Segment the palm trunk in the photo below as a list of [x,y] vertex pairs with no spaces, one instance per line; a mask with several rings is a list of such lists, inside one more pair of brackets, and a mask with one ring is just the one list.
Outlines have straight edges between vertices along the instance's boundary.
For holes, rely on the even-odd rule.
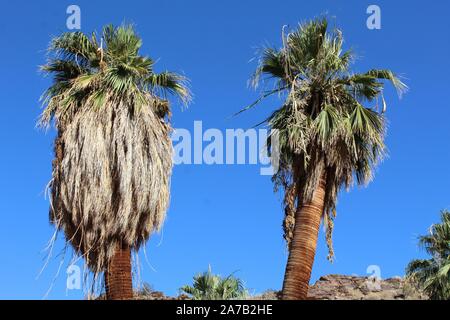
[[131,251],[129,247],[125,245],[118,245],[115,250],[115,252],[105,272],[105,282],[106,296],[108,300],[128,300],[133,298],[131,265]]
[[295,223],[291,245],[283,283],[282,300],[303,300],[307,298],[310,278],[316,250],[319,229],[322,215],[324,209],[325,187],[326,179],[323,175],[314,193],[311,202],[298,206],[295,216]]

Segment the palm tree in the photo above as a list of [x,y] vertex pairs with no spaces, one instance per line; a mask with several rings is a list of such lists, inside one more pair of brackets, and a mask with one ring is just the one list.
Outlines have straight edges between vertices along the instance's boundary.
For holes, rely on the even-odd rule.
[[191,296],[192,299],[197,300],[219,300],[242,299],[247,296],[247,292],[241,280],[231,275],[223,279],[221,276],[212,274],[211,268],[209,267],[207,272],[196,275],[192,286],[187,285],[180,288],[181,291]]
[[43,71],[53,76],[53,83],[43,96],[44,110],[40,119],[40,125],[49,127],[53,120],[57,131],[54,146],[55,155],[50,186],[51,194],[50,221],[57,229],[62,231],[76,253],[82,256],[95,277],[104,272],[107,297],[111,299],[127,299],[132,297],[131,251],[137,251],[154,231],[158,230],[163,223],[169,199],[169,185],[172,167],[172,146],[170,138],[170,110],[166,95],[173,94],[187,104],[190,96],[185,77],[170,72],[154,73],[154,61],[139,54],[142,42],[131,26],[114,27],[110,25],[105,27],[100,36],[94,32],[90,37],[80,32],[62,34],[50,42],[48,63],[42,67]]
[[[384,137],[385,125],[384,113],[386,105],[383,95],[384,81],[390,81],[401,94],[407,87],[390,70],[373,70],[359,74],[350,73],[349,66],[353,59],[352,51],[343,51],[343,33],[337,29],[329,31],[327,21],[324,17],[301,25],[290,33],[282,35],[282,49],[264,47],[252,81],[255,87],[262,81],[274,80],[274,88],[264,92],[260,98],[242,111],[249,109],[275,93],[285,98],[283,105],[263,121],[278,135],[280,168],[273,178],[276,191],[281,186],[285,191],[285,207],[284,234],[290,250],[283,286],[283,299],[306,299],[316,247],[319,228],[322,218],[327,229],[326,234],[330,260],[333,256],[331,237],[338,191],[343,187],[350,188],[355,180],[359,184],[366,184],[371,180],[374,168],[385,153]],[[274,133],[268,139],[269,153],[273,152],[271,143]],[[377,104],[374,108],[364,107],[368,103]],[[383,106],[377,106],[380,97]]]
[[450,211],[443,211],[441,214],[441,224],[432,224],[429,235],[419,237],[419,243],[431,257],[430,259],[412,260],[407,267],[407,275],[422,288],[432,300],[450,300]]

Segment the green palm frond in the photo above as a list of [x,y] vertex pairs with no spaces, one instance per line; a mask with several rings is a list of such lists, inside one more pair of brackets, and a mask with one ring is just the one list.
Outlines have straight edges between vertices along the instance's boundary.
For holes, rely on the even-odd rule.
[[260,64],[256,70],[251,80],[251,84],[256,88],[259,84],[261,75],[268,75],[278,80],[279,82],[279,87],[285,86],[285,82],[287,81],[287,76],[285,66],[284,68],[283,54],[275,49],[270,47],[263,48],[260,60]]
[[145,79],[145,83],[149,85],[150,89],[154,92],[164,97],[169,93],[177,97],[186,105],[191,101],[191,95],[187,85],[188,81],[185,77],[175,73],[166,71],[161,73],[156,74],[154,73]]
[[92,64],[92,61],[96,59],[97,55],[98,43],[96,43],[96,39],[94,35],[90,38],[82,32],[67,32],[58,37],[55,37],[51,42],[49,48],[49,52],[60,58],[64,60],[72,61],[76,63],[85,65]]
[[339,125],[338,123],[340,120],[338,112],[332,105],[325,105],[314,121],[315,130],[318,135],[318,139],[323,147],[328,143],[334,132]]
[[401,79],[390,70],[377,70],[375,69],[370,71],[366,73],[378,79],[382,79],[390,81],[391,83],[397,91],[399,95],[401,95],[407,91],[408,87],[405,83],[401,81]]

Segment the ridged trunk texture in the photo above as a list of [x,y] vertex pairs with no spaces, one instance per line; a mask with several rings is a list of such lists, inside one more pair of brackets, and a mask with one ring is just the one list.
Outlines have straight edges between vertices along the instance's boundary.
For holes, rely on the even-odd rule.
[[117,246],[111,260],[110,261],[105,272],[105,282],[106,296],[108,300],[129,300],[133,298],[132,280],[131,259],[131,249],[127,246],[123,245],[121,246]]
[[326,181],[324,176],[322,176],[310,202],[305,204],[299,205],[296,211],[295,223],[284,280],[282,294],[282,300],[303,300],[307,298],[308,291],[312,268],[314,261],[320,224],[324,208],[325,188]]

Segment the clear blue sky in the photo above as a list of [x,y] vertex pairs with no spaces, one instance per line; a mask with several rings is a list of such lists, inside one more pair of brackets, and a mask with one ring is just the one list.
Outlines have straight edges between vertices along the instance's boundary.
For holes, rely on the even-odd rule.
[[[403,274],[409,260],[423,255],[416,246],[416,238],[439,218],[439,209],[450,208],[450,154],[449,97],[450,5],[448,1],[374,1],[382,9],[382,30],[371,31],[366,28],[366,9],[373,1],[285,1],[283,5],[272,1],[176,1],[75,1],[82,9],[82,31],[90,32],[108,23],[134,22],[144,41],[143,53],[159,60],[157,67],[186,73],[191,80],[195,99],[189,110],[182,112],[175,106],[173,120],[175,127],[192,128],[194,120],[202,120],[205,128],[249,128],[264,118],[278,102],[273,100],[235,119],[226,118],[257,97],[257,93],[247,89],[247,81],[256,64],[250,62],[257,47],[267,42],[279,45],[282,24],[293,26],[298,22],[325,13],[335,17],[336,24],[343,29],[347,46],[353,47],[360,57],[353,69],[361,71],[374,67],[386,67],[406,76],[410,92],[400,102],[390,89],[387,94],[389,125],[387,141],[391,155],[379,168],[374,182],[366,189],[357,188],[340,196],[334,237],[336,260],[334,264],[327,263],[322,231],[312,280],[329,273],[365,275],[368,265],[380,265],[382,278]],[[63,242],[57,242],[53,257],[39,279],[35,279],[44,263],[45,254],[41,252],[54,231],[48,222],[48,202],[42,193],[50,178],[53,131],[46,133],[34,128],[40,109],[39,96],[50,83],[37,70],[45,61],[45,49],[51,36],[66,31],[66,7],[73,2],[63,1],[16,2],[3,2],[0,18],[1,51],[0,101],[3,107],[0,122],[2,154],[0,161],[0,246],[2,255],[0,266],[0,298],[42,298],[52,282],[60,261],[56,254],[63,248]],[[257,292],[280,288],[287,256],[281,228],[283,214],[279,195],[273,193],[270,178],[259,175],[259,166],[192,166],[175,166],[172,181],[172,199],[163,235],[155,235],[145,248],[154,272],[144,261],[142,279],[168,294],[175,294],[179,287],[191,281],[193,275],[211,265],[214,271],[225,275],[236,271],[249,288]],[[49,295],[50,299],[82,298],[82,291],[65,291],[65,264]]]

